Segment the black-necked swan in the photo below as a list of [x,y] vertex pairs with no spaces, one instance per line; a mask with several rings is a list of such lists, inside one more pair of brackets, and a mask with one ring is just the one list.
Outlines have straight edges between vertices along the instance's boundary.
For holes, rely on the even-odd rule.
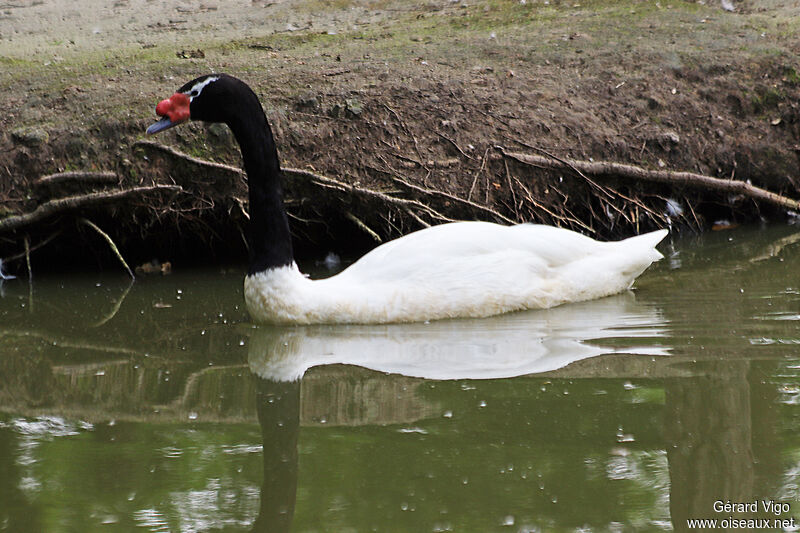
[[455,222],[423,229],[381,245],[338,274],[326,279],[312,280],[303,275],[294,262],[289,225],[283,203],[280,166],[271,130],[257,96],[243,81],[223,73],[197,77],[157,104],[156,113],[162,118],[146,130],[151,135],[191,119],[228,124],[239,144],[248,178],[250,219],[248,233],[250,264],[244,284],[245,301],[252,318],[259,322],[284,324],[409,322],[460,317],[485,317],[518,310],[549,307],[611,295],[630,288],[635,278],[662,255],[654,247],[668,234],[665,229],[615,242],[600,242],[567,229],[533,224],[506,226],[484,222]]

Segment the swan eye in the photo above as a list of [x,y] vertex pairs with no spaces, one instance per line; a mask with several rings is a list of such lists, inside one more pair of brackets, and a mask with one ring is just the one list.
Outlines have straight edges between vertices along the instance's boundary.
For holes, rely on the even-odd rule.
[[198,96],[199,95],[199,91],[197,90],[193,90],[190,92],[190,96],[193,98]]

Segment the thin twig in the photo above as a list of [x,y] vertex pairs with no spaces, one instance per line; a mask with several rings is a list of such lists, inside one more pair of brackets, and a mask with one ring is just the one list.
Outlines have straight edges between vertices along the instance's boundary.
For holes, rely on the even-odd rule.
[[473,180],[471,185],[467,196],[467,200],[471,200],[472,195],[476,186],[479,175],[483,172],[488,156],[490,148],[487,148],[484,153],[481,162],[480,168],[474,173]]
[[119,249],[109,235],[91,221],[85,218],[81,218],[79,221],[93,229],[105,239],[114,254],[128,273],[131,279],[135,279],[134,273],[130,268],[119,251]]
[[692,202],[688,200],[684,197],[687,206],[692,214],[694,220],[697,228],[702,228],[702,226],[698,217],[691,203]]
[[29,313],[33,314],[34,312],[33,284],[30,251],[30,247],[29,236],[26,234],[24,237],[25,254],[28,277],[28,309]]
[[411,137],[417,154],[422,167],[427,169],[424,162],[425,160],[422,155],[419,146],[418,142],[416,138],[402,119],[398,113],[387,104],[384,103],[384,107],[393,114],[407,134]]
[[10,329],[4,327],[3,335],[27,338],[38,338],[47,340],[52,345],[56,345],[62,348],[79,348],[84,351],[88,350],[106,353],[121,354],[125,354],[133,356],[138,356],[142,354],[138,349],[128,348],[99,343],[93,340],[85,340],[78,338],[76,341],[75,333],[71,333],[69,337],[59,336],[53,336],[51,329]]
[[[552,159],[560,163],[564,166],[570,169],[585,180],[591,185],[601,192],[608,196],[609,198],[613,198],[613,195],[604,187],[598,184],[587,176],[577,167],[573,164],[572,160],[564,159],[557,156],[541,148],[525,143],[522,141],[516,141],[525,146],[539,152]],[[506,155],[502,147],[498,147],[503,154]]]
[[[38,249],[43,247],[48,244],[62,233],[63,229],[60,229],[50,235],[42,241],[30,247],[30,254]],[[7,261],[12,261],[20,259],[26,256],[26,252],[24,251],[11,256],[6,258]]]
[[[633,224],[634,222],[624,211],[612,203],[610,200],[606,199],[598,198],[602,205],[604,205],[616,212],[621,216],[629,223]],[[611,214],[607,212],[607,216]],[[613,228],[613,221],[612,223],[612,230]]]
[[117,300],[110,313],[108,313],[105,317],[94,323],[89,326],[94,328],[102,326],[116,316],[122,304],[133,286],[133,278],[126,288],[123,293]]
[[423,220],[410,209],[406,208],[406,210],[407,214],[417,221],[422,227],[429,227],[432,226]]
[[535,207],[545,212],[555,219],[564,222],[574,223],[578,223],[578,221],[569,217],[562,216],[557,214],[550,210],[542,204],[535,200],[532,193],[517,177],[512,178],[517,182],[518,185],[522,188],[526,195],[527,200]]
[[520,218],[518,210],[516,195],[511,178],[511,174],[507,162],[504,158],[503,164],[504,162],[506,176],[509,188],[511,193],[515,218],[518,222]]
[[446,192],[435,189],[430,189],[418,186],[409,182],[395,174],[389,173],[390,177],[396,182],[401,184],[413,190],[427,195],[440,196],[453,201],[491,215],[493,217],[507,224],[515,224],[515,221],[490,208],[462,198]]
[[392,168],[385,159],[379,156],[380,159],[389,170],[375,169],[387,175],[394,181],[411,190],[430,196],[441,196],[449,200],[489,214],[495,218],[508,224],[515,224],[515,222],[509,218],[490,208],[437,189],[431,189],[419,186],[409,182]]
[[31,255],[31,252],[29,236],[26,234],[24,237],[24,243],[26,264],[29,283],[33,284],[32,283],[33,279],[32,278]]
[[646,206],[642,201],[637,198],[633,197],[629,197],[621,193],[615,189],[610,188],[615,194],[624,200],[633,203],[646,212],[651,216],[653,220],[658,220],[665,221],[666,217],[662,214],[658,213],[652,209]]
[[382,242],[382,237],[373,230],[365,223],[349,211],[344,214],[348,219],[355,223],[357,227],[366,233],[377,242],[380,243]]
[[436,134],[443,139],[444,139],[453,145],[461,155],[473,161],[475,158],[465,153],[463,149],[452,139],[442,133],[437,131]]
[[393,156],[403,161],[410,163],[409,167],[413,168],[418,167],[423,167],[425,166],[422,162],[398,153],[392,153]]
[[337,190],[343,192],[371,198],[378,200],[388,205],[396,205],[404,209],[411,208],[420,210],[429,214],[432,218],[444,221],[454,221],[424,203],[414,200],[392,197],[385,193],[345,183],[329,177],[310,171],[302,169],[284,168],[283,170],[284,174],[309,181],[320,187]]

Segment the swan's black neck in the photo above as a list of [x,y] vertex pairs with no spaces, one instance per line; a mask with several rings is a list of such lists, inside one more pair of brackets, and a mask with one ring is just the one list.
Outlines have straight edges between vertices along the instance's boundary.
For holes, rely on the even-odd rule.
[[285,266],[293,263],[293,254],[290,231],[283,201],[280,165],[273,136],[265,115],[255,94],[251,90],[249,95],[243,95],[230,112],[226,120],[239,144],[248,178],[250,219],[248,233],[248,239],[250,263],[248,273],[253,274],[277,267]]

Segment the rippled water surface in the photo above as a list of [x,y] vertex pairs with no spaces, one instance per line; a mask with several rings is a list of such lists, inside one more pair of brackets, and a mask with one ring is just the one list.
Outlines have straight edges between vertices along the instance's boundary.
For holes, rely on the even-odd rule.
[[[688,519],[716,519],[718,529],[742,528],[732,520],[780,519],[776,529],[796,530],[791,521],[800,517],[800,238],[797,226],[768,229],[739,229],[662,243],[666,258],[641,276],[635,292],[586,303],[486,319],[408,325],[271,328],[250,325],[242,301],[241,272],[192,271],[139,279],[131,286],[122,275],[50,277],[9,281],[0,286],[0,531],[58,531],[624,531],[689,530]],[[720,509],[720,504],[758,504],[757,508]]]

